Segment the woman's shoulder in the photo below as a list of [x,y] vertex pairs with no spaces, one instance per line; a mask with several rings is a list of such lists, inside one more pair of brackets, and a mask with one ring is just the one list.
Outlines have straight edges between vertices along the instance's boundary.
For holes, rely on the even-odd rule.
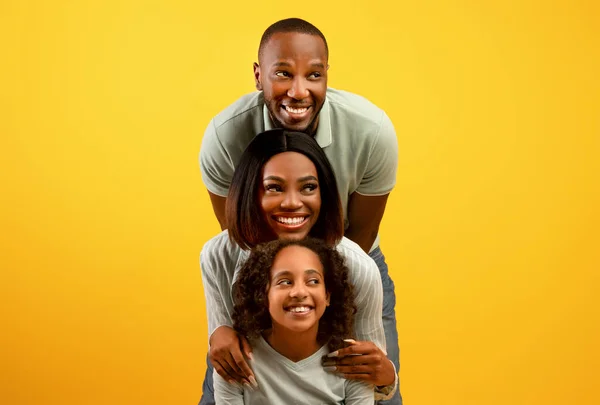
[[347,261],[352,261],[369,263],[373,262],[372,258],[356,243],[344,236],[336,247],[339,252],[344,255]]
[[216,260],[221,261],[236,260],[242,254],[243,250],[235,242],[231,241],[227,230],[223,231],[207,241],[203,246],[200,254],[201,260],[215,261]]

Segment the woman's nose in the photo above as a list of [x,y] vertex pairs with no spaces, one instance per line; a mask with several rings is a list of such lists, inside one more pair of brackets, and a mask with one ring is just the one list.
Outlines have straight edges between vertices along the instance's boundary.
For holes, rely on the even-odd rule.
[[281,207],[288,210],[293,210],[301,208],[303,204],[298,192],[288,192],[284,197],[284,198],[281,204]]

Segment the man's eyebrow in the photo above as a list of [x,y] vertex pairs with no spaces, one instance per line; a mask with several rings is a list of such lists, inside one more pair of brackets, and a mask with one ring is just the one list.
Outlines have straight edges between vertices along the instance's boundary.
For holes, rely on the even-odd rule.
[[292,66],[289,62],[281,61],[277,61],[279,62],[275,62],[272,66],[277,67],[290,67]]
[[313,67],[322,68],[320,69],[325,69],[325,65],[324,64],[320,62],[315,62],[317,63],[312,63],[311,66]]

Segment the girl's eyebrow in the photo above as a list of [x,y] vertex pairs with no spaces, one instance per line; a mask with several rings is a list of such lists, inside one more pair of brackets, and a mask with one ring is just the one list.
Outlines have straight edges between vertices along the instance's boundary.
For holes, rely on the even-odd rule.
[[322,276],[321,272],[317,271],[319,270],[311,269],[307,269],[306,271],[305,269],[305,274],[316,274],[320,276]]
[[[288,270],[283,270],[278,272],[273,275],[272,279],[276,279],[283,276],[290,276],[292,273]],[[308,269],[303,272],[308,275],[311,274],[316,274],[322,277],[322,273],[317,270],[313,269]]]
[[291,272],[287,270],[283,270],[276,273],[272,276],[272,279],[275,279],[284,276],[288,276],[292,273]]

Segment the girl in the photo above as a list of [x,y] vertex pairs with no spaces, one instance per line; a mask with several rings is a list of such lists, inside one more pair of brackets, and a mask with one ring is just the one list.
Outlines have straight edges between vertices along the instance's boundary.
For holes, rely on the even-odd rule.
[[321,359],[329,352],[341,348],[343,339],[351,336],[355,309],[353,297],[353,289],[348,280],[348,271],[340,254],[322,241],[310,238],[297,240],[277,240],[255,248],[241,269],[234,287],[234,309],[233,316],[234,328],[240,335],[249,337],[253,350],[253,370],[258,382],[258,388],[244,387],[227,383],[220,375],[215,375],[215,398],[217,404],[307,404],[373,404],[373,388],[366,383],[346,379],[326,371],[321,364]]
[[255,385],[254,375],[246,360],[252,351],[248,342],[232,329],[233,302],[231,288],[243,263],[248,256],[248,250],[260,244],[279,239],[302,239],[309,236],[321,239],[338,250],[346,260],[351,282],[355,288],[357,312],[354,319],[354,334],[358,341],[348,348],[340,349],[335,371],[350,379],[360,379],[376,386],[376,399],[386,399],[392,396],[398,381],[393,364],[385,356],[385,339],[382,322],[382,291],[381,278],[375,262],[356,244],[343,236],[343,214],[333,171],[323,151],[314,138],[306,134],[276,129],[257,135],[245,150],[233,175],[226,206],[227,229],[207,242],[203,247],[200,258],[209,325],[209,364],[203,386],[203,394],[200,405],[213,404],[212,368],[227,381]]

